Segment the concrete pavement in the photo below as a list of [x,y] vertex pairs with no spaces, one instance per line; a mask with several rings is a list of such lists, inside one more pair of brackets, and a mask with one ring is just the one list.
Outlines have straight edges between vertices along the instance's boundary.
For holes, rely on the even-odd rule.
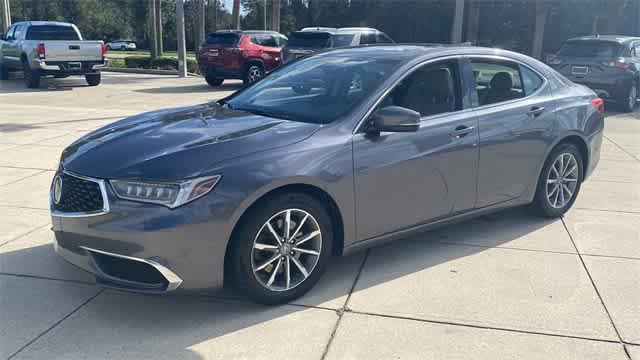
[[178,296],[151,297],[117,292],[96,287],[91,276],[71,266],[53,253],[47,200],[50,181],[62,149],[82,134],[129,115],[156,109],[200,103],[225,96],[240,87],[235,81],[213,90],[199,78],[182,79],[148,75],[105,73],[102,86],[86,87],[83,79],[56,79],[44,81],[41,89],[27,90],[19,80],[0,81],[0,358],[31,359],[118,359],[139,358],[170,359],[266,358],[345,359],[375,358],[492,359],[640,359],[640,118],[640,114],[608,116],[601,164],[591,179],[585,183],[575,206],[562,220],[537,219],[518,209],[490,215],[462,224],[454,225],[334,261],[328,273],[309,294],[289,305],[274,307],[259,306],[225,293],[194,297]]

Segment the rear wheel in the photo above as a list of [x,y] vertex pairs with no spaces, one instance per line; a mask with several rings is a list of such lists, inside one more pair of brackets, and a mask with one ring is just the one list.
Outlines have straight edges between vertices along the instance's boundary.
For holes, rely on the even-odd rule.
[[205,78],[206,81],[210,86],[215,87],[219,86],[224,82],[224,78],[218,78],[212,75],[206,75]]
[[638,87],[636,83],[633,83],[629,88],[625,95],[621,97],[618,101],[620,103],[620,107],[623,112],[632,112],[636,105],[638,94]]
[[29,88],[39,88],[40,84],[40,72],[37,70],[32,70],[26,60],[23,60],[23,65],[24,79],[25,85]]
[[250,64],[247,68],[245,72],[243,81],[245,86],[247,86],[257,82],[263,78],[265,74],[263,69],[260,65],[256,64]]
[[101,74],[99,73],[95,74],[86,74],[85,76],[86,82],[87,82],[89,86],[96,86],[100,84],[101,82]]
[[568,143],[562,143],[555,148],[547,159],[539,179],[535,197],[532,207],[535,211],[544,216],[551,217],[559,217],[569,210],[577,198],[583,178],[583,160],[580,152],[575,145]]
[[333,239],[331,220],[323,204],[311,196],[300,193],[291,193],[274,196],[264,201],[250,212],[238,226],[233,236],[230,254],[232,277],[237,288],[257,303],[271,304],[285,303],[301,296],[311,289],[320,278],[326,267],[331,255]]

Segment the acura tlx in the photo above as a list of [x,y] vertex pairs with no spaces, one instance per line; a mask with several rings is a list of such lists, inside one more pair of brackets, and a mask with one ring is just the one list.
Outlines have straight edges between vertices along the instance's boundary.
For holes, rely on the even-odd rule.
[[301,59],[276,70],[258,82],[214,103],[151,112],[127,118],[85,135],[64,150],[51,187],[51,209],[56,250],[62,257],[95,275],[97,284],[117,289],[159,294],[177,290],[199,292],[232,285],[256,302],[272,304],[291,301],[311,289],[331,263],[332,258],[437,226],[524,204],[540,215],[558,218],[572,206],[586,177],[593,171],[599,161],[604,123],[604,103],[591,89],[573,83],[543,63],[523,55],[507,51],[472,47],[433,47],[413,45],[382,45],[334,50]]

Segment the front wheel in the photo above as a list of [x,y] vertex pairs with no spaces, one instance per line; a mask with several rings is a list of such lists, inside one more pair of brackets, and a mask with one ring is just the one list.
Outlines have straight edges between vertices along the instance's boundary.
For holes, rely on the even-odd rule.
[[86,82],[87,82],[89,86],[96,86],[100,84],[101,82],[101,74],[99,73],[95,74],[86,74],[85,76]]
[[532,205],[533,209],[540,214],[547,217],[557,217],[561,216],[569,210],[575,201],[580,190],[584,172],[584,168],[582,156],[580,152],[576,146],[570,143],[562,143],[554,149],[548,157],[539,179],[534,201]]
[[264,71],[261,66],[256,64],[251,64],[246,70],[244,76],[243,82],[245,86],[251,85],[257,82],[263,78],[265,74]]
[[326,267],[332,253],[333,236],[331,219],[323,204],[311,196],[301,193],[280,194],[265,200],[250,212],[238,226],[232,240],[230,253],[232,265],[232,277],[237,288],[255,302],[266,304],[278,304],[288,302],[301,296],[311,289],[320,278]]
[[618,100],[621,106],[621,110],[628,113],[633,111],[636,105],[638,94],[638,87],[634,82],[629,88],[626,94],[622,98]]

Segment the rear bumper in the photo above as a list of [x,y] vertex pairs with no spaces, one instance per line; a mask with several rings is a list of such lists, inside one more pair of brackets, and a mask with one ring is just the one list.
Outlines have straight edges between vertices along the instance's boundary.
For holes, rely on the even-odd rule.
[[221,65],[207,64],[200,64],[200,68],[201,74],[206,75],[212,76],[220,78],[231,79],[242,79],[243,74],[241,68],[231,68],[225,67]]
[[33,61],[33,68],[41,71],[44,75],[51,74],[83,75],[89,73],[93,73],[97,72],[102,68],[106,66],[106,60],[100,61],[80,61],[76,62],[70,61],[38,61]]

